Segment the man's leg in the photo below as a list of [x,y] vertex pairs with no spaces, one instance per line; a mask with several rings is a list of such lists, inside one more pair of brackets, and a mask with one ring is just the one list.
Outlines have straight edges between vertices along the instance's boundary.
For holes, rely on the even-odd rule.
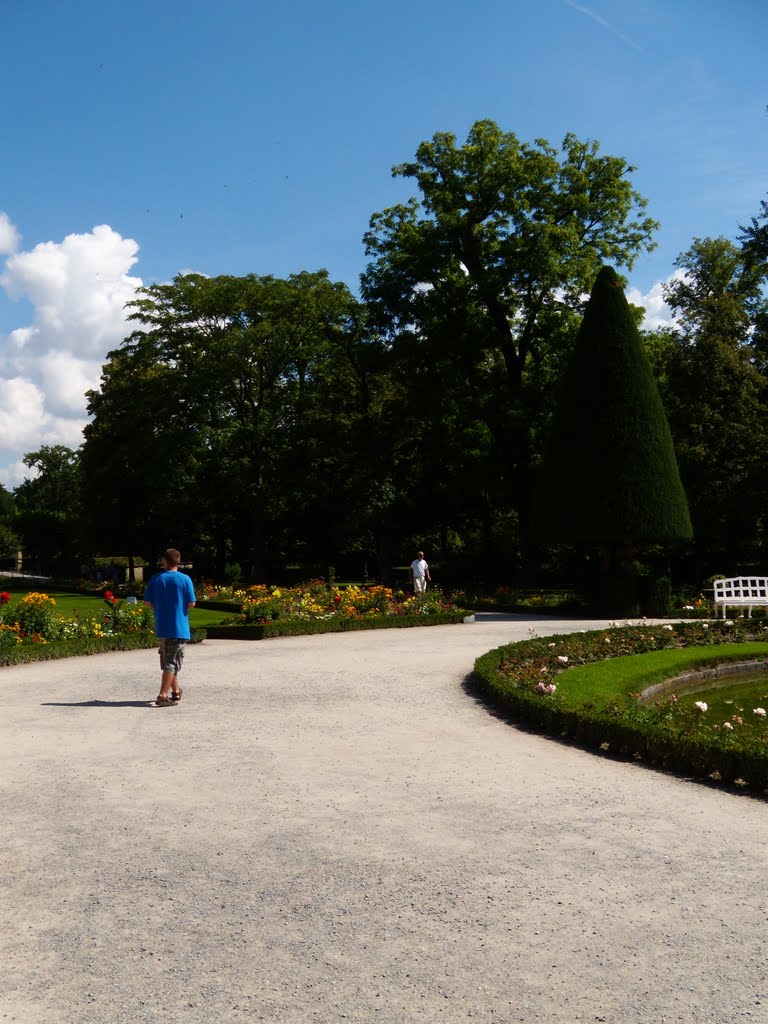
[[178,681],[178,674],[181,669],[183,661],[185,648],[185,641],[180,639],[169,641],[168,655],[166,661],[166,669],[169,676],[168,684],[172,692],[172,699],[178,701],[181,697],[182,691]]
[[169,698],[172,691],[175,691],[178,687],[176,675],[173,671],[167,670],[163,670],[161,678],[161,684],[160,691],[158,695],[161,698]]
[[170,638],[159,638],[159,652],[161,667],[161,685],[157,700],[170,700],[172,692],[177,700],[181,697],[181,691],[177,676],[183,659],[184,647],[183,641]]

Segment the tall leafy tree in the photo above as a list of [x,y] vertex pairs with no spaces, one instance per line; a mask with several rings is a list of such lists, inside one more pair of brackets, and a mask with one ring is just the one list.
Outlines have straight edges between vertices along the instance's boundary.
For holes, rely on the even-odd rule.
[[768,272],[768,201],[762,200],[760,206],[760,212],[757,217],[752,218],[749,225],[741,226],[741,234],[739,238],[746,266],[750,270],[758,270],[764,277]]
[[304,273],[286,278],[181,276],[170,284],[148,286],[133,305],[132,319],[140,326],[106,366],[100,392],[90,395],[93,422],[87,430],[84,457],[88,479],[102,488],[122,471],[134,494],[130,502],[137,531],[161,531],[165,540],[172,528],[188,550],[191,537],[201,559],[209,552],[219,574],[227,562],[238,562],[249,577],[264,578],[291,554],[327,547],[333,524],[341,534],[345,517],[354,512],[354,481],[358,474],[350,441],[354,423],[366,414],[371,400],[362,311],[345,286],[330,281],[326,272]]
[[11,560],[15,557],[21,546],[20,539],[10,525],[15,504],[12,492],[0,484],[0,560]]
[[81,547],[82,525],[82,512],[78,453],[63,445],[45,446],[24,456],[23,463],[36,474],[24,481],[14,490],[15,510],[12,522],[13,529],[21,538],[25,555],[32,559],[34,566],[41,571],[68,570],[74,565]]
[[[424,391],[429,388],[448,409],[456,406],[483,423],[486,433],[477,468],[487,477],[481,491],[489,502],[525,509],[539,414],[545,415],[537,388],[545,362],[560,359],[559,348],[572,342],[572,333],[562,327],[605,260],[630,268],[639,252],[650,248],[655,222],[645,214],[646,203],[629,181],[634,169],[623,158],[601,155],[598,144],[567,135],[559,149],[540,139],[529,145],[487,120],[475,123],[462,146],[451,133],[440,133],[418,147],[415,160],[394,167],[393,175],[414,180],[420,196],[373,215],[365,241],[370,262],[362,278],[362,290],[378,329],[390,340],[395,361],[420,368]],[[504,474],[494,473],[501,462]]]
[[4,485],[0,483],[0,520],[4,520],[12,513],[14,506],[14,500],[12,492],[7,489]]
[[182,547],[199,520],[199,501],[194,500],[191,486],[194,464],[192,453],[197,440],[188,423],[178,416],[180,381],[171,366],[159,359],[156,347],[143,332],[135,332],[122,348],[110,353],[102,371],[100,388],[87,393],[90,421],[85,427],[81,458],[84,511],[91,551],[129,555],[129,575],[133,574],[133,555],[140,554],[152,565],[161,551],[170,546]]
[[768,424],[765,358],[756,325],[766,319],[766,304],[759,273],[742,248],[724,238],[697,238],[675,263],[685,273],[665,288],[665,299],[675,314],[675,327],[657,341],[660,384],[676,444],[681,474],[687,491],[695,532],[699,574],[704,575],[717,570],[730,572],[757,559],[765,539],[765,505],[768,493],[764,454],[768,439]]
[[745,275],[750,279],[759,281],[761,285],[760,298],[751,304],[752,331],[750,340],[752,349],[763,373],[768,375],[768,305],[764,301],[766,287],[768,283],[768,201],[762,200],[760,208],[760,214],[746,226],[742,226],[739,240]]

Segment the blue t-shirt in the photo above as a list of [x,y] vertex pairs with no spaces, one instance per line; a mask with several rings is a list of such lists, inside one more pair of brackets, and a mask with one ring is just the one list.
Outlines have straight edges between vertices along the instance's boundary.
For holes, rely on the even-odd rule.
[[159,572],[150,579],[145,591],[144,600],[152,604],[155,618],[155,633],[158,638],[167,638],[190,639],[190,630],[187,609],[188,604],[195,602],[196,598],[191,578],[178,570]]

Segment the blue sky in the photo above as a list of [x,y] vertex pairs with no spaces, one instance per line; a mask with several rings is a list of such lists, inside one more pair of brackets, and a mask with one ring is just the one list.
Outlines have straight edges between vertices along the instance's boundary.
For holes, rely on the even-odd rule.
[[543,137],[556,144],[570,131],[635,165],[634,185],[650,200],[649,213],[661,222],[656,252],[640,260],[630,275],[633,296],[659,306],[658,283],[671,275],[675,258],[696,236],[735,235],[768,193],[768,76],[764,50],[768,29],[768,5],[762,0],[546,0],[408,1],[265,4],[256,0],[135,0],[129,6],[82,0],[0,5],[0,481],[11,487],[22,478],[21,455],[46,443],[78,444],[85,417],[83,391],[97,384],[103,357],[127,334],[121,308],[138,284],[167,280],[179,272],[283,274],[322,267],[354,288],[365,263],[362,237],[371,214],[407,197],[410,183],[391,177],[391,165],[411,158],[419,142],[447,129],[462,139],[475,119],[491,118],[526,142]]

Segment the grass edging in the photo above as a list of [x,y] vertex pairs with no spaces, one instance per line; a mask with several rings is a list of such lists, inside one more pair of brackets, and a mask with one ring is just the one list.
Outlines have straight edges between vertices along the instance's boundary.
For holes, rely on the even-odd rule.
[[462,623],[467,611],[458,611],[419,615],[388,616],[311,620],[303,620],[279,619],[264,623],[203,627],[208,639],[258,640],[279,637],[307,635],[374,629],[404,628]]
[[[616,643],[630,638],[626,627],[532,639],[489,651],[475,662],[475,682],[488,701],[527,725],[589,749],[598,749],[692,776],[736,782],[765,792],[768,786],[768,747],[754,743],[740,746],[722,732],[707,735],[670,733],[651,709],[642,705],[630,692],[639,679],[600,693],[583,693],[576,699],[566,681],[572,669],[564,669],[557,659],[564,656],[571,666],[604,663],[617,656],[686,646],[704,635],[691,623],[679,623],[672,627],[630,627],[641,648],[634,653],[631,643]],[[690,659],[680,658],[678,668],[690,668],[753,656],[751,649],[759,647],[763,659],[768,652],[764,631],[756,640],[754,626],[731,625],[729,629],[713,626],[704,643],[709,647],[720,638],[734,646],[730,652],[696,650],[673,652],[691,654]],[[557,680],[555,693],[540,694],[536,688],[543,681]],[[622,648],[606,657],[605,646],[610,643]],[[646,685],[659,680],[648,677]],[[578,667],[583,682],[585,670]],[[749,636],[745,643],[738,634]]]

